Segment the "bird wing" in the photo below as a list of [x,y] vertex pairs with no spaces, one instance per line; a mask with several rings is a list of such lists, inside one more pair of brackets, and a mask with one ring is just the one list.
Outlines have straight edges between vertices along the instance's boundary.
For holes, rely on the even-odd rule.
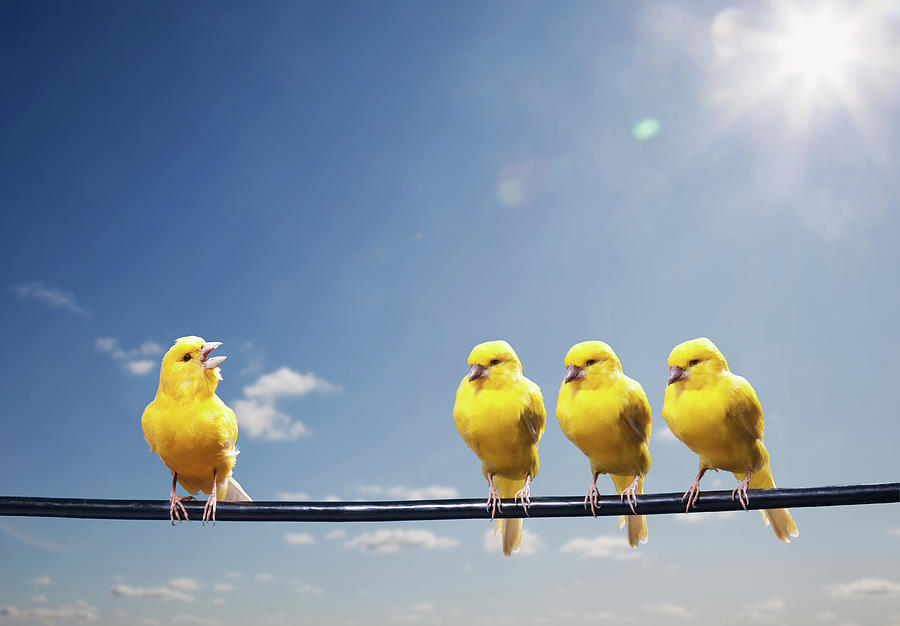
[[537,444],[544,431],[546,423],[546,412],[541,392],[538,386],[529,380],[525,379],[527,384],[528,400],[523,408],[521,420],[525,425],[531,437],[531,444]]
[[731,401],[726,410],[726,418],[736,424],[756,440],[762,440],[764,432],[764,423],[761,405],[754,390],[748,381],[742,377],[733,375]]
[[640,441],[644,443],[648,442],[650,437],[652,425],[652,415],[650,406],[642,387],[635,381],[629,379],[630,383],[627,391],[625,404],[620,415],[629,425],[637,435]]

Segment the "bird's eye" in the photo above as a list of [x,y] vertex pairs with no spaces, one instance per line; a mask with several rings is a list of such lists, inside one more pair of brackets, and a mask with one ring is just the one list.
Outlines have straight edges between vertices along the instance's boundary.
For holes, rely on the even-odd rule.
[[490,366],[495,366],[499,364],[500,364],[501,361],[498,359],[494,359],[490,361]]
[[184,362],[190,361],[192,357],[191,357],[190,353],[186,354],[185,354],[181,360]]
[[589,359],[591,360],[587,360],[585,363],[586,366],[591,366],[597,363],[597,360],[593,359]]
[[702,361],[699,359],[694,359],[689,362],[689,366],[692,367],[700,363]]

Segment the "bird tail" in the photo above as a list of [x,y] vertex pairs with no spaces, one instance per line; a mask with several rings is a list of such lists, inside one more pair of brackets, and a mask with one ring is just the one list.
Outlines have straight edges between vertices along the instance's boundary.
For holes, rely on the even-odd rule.
[[[514,552],[518,552],[521,544],[523,522],[522,518],[508,518],[494,520],[494,534],[501,533],[502,537],[502,548],[504,556],[510,556]],[[518,491],[524,487],[525,481],[509,479],[495,475],[493,479],[495,485],[501,498],[513,498]]]
[[[772,528],[779,540],[789,544],[792,537],[797,537],[800,533],[788,509],[776,509],[761,510],[764,523]],[[751,489],[770,489],[775,487],[768,459],[763,467],[752,473],[749,487]],[[745,476],[734,473],[737,479],[742,481]]]
[[251,498],[234,478],[230,476],[227,483],[227,489],[223,498],[222,501],[229,502],[252,502]]
[[[646,517],[645,515],[631,515],[625,516],[618,516],[618,526],[620,529],[625,525],[629,544],[632,548],[637,548],[640,543],[646,543],[648,538],[648,531]],[[619,475],[615,475],[609,474],[616,488],[617,493],[621,494],[622,490],[628,487],[633,482],[633,476]],[[642,495],[643,491],[644,477],[640,475],[638,483],[637,493]]]

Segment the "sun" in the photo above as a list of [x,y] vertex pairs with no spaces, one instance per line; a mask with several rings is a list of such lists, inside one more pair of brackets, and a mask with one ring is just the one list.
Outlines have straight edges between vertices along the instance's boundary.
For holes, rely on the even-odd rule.
[[817,14],[804,14],[796,13],[788,17],[785,32],[775,43],[776,48],[781,57],[781,71],[788,76],[801,78],[812,83],[823,81],[834,83],[841,82],[852,68],[858,55],[858,51],[853,21],[830,12],[823,11]]

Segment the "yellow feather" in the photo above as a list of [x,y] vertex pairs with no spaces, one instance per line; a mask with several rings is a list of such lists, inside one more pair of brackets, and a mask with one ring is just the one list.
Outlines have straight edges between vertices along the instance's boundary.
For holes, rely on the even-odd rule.
[[[699,338],[676,345],[669,358],[668,365],[680,377],[667,385],[662,413],[672,433],[700,456],[700,468],[730,470],[741,482],[748,470],[752,472],[749,488],[754,489],[774,488],[769,463],[769,455],[763,443],[764,426],[762,408],[754,390],[747,380],[730,372],[724,356],[709,339]],[[786,542],[800,533],[787,509],[764,510],[764,522],[771,523],[778,538]]]
[[[473,349],[468,360],[470,367],[479,366],[481,374],[472,380],[467,376],[463,378],[457,390],[453,413],[457,428],[464,441],[481,460],[483,474],[487,480],[493,479],[501,497],[510,498],[525,485],[526,478],[534,478],[539,470],[538,443],[545,429],[546,414],[541,393],[538,386],[522,375],[521,364],[513,349],[504,341],[494,341],[480,344]],[[508,556],[517,549],[521,540],[521,520],[503,520],[500,526],[503,533],[503,552]]]
[[[238,452],[235,446],[238,430],[235,414],[215,393],[220,378],[217,367],[207,368],[204,363],[206,356],[201,350],[205,343],[201,337],[183,337],[178,339],[162,359],[159,385],[156,396],[143,412],[142,421],[143,432],[152,452],[156,453],[176,476],[182,487],[190,493],[212,493],[214,475],[216,475],[216,500],[250,500],[247,495],[231,476]],[[229,496],[229,486],[234,486],[233,493]]]
[[[558,394],[556,414],[563,433],[588,457],[592,473],[610,474],[619,495],[637,477],[637,494],[642,493],[644,478],[649,470],[651,461],[648,445],[652,424],[652,417],[649,403],[640,384],[623,374],[620,361],[609,345],[599,341],[588,341],[574,345],[565,357],[567,380],[562,383]],[[637,515],[620,518],[620,528],[626,524],[629,543],[633,547],[647,540],[646,516]]]

